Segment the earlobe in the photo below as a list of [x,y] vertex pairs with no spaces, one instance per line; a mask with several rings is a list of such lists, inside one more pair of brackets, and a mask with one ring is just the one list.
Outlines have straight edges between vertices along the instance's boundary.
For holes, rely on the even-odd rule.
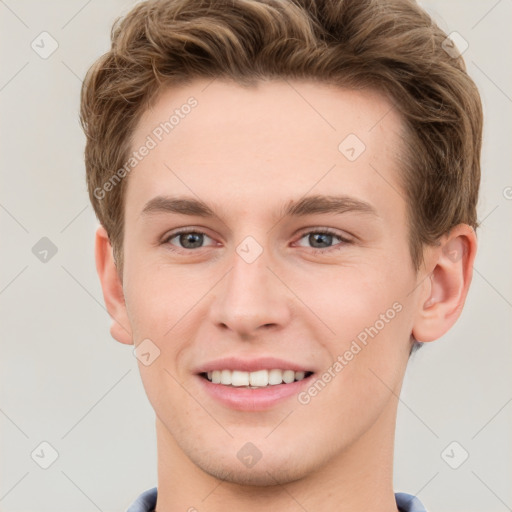
[[101,283],[105,304],[108,312],[112,320],[110,331],[113,338],[122,343],[129,344],[133,344],[132,336],[126,308],[122,284],[117,271],[109,238],[107,232],[101,225],[96,231],[95,246],[96,269]]
[[412,334],[415,339],[421,342],[433,341],[439,338],[449,330],[460,316],[471,282],[473,266],[477,246],[475,232],[469,225],[461,224],[453,228],[448,235],[441,238],[440,245],[433,250],[427,264],[432,269],[423,286],[424,296],[420,298],[420,305]]

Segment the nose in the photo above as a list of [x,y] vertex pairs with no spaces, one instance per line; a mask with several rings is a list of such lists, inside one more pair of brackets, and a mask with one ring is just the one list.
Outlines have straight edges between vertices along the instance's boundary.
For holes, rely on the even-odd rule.
[[248,262],[234,250],[231,269],[219,284],[215,298],[210,310],[211,319],[219,328],[230,331],[240,338],[249,339],[260,334],[267,329],[280,330],[291,320],[291,295],[276,275],[275,269],[269,268],[269,262],[265,251],[254,261]]

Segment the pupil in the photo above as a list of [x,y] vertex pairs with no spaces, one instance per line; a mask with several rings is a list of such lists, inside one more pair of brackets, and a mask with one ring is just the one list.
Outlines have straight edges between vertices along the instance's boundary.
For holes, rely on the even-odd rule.
[[196,248],[201,246],[203,240],[202,239],[203,235],[199,233],[187,233],[180,235],[180,244],[186,248]]
[[326,233],[314,233],[309,236],[309,240],[313,247],[318,247],[314,244],[316,244],[318,240],[320,244],[325,244],[330,245],[332,242],[332,237],[334,236]]

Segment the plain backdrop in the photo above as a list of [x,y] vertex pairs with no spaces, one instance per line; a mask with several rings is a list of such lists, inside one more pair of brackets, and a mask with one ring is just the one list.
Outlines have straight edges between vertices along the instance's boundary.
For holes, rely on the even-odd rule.
[[[74,0],[70,1],[0,0],[0,124],[1,189],[0,196],[1,253],[0,278],[1,385],[0,404],[0,510],[4,512],[33,511],[50,512],[123,511],[141,491],[156,485],[156,449],[153,412],[143,390],[132,348],[115,342],[109,335],[109,323],[94,265],[93,244],[96,221],[86,193],[83,158],[84,137],[78,122],[79,94],[82,78],[92,62],[108,49],[111,23],[135,4],[131,1]],[[464,55],[469,72],[480,88],[485,112],[481,199],[479,205],[479,248],[472,287],[463,314],[454,328],[443,338],[422,348],[410,361],[399,408],[395,463],[395,490],[417,494],[431,512],[503,512],[512,508],[512,374],[511,370],[512,246],[512,177],[511,173],[512,69],[510,65],[512,0],[437,0],[422,3],[447,33],[456,31],[469,45]],[[57,44],[58,48],[46,59],[40,56]],[[47,250],[46,261],[41,261],[40,249]],[[48,469],[41,468],[58,456]]]

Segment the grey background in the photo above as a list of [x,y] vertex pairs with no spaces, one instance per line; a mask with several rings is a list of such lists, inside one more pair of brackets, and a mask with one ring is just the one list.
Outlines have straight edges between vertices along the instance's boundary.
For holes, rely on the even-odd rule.
[[[93,258],[93,237],[97,222],[87,199],[82,158],[85,139],[77,122],[81,79],[94,60],[107,49],[112,21],[129,10],[134,1],[72,1],[0,0],[1,63],[0,70],[0,156],[1,174],[0,211],[2,262],[0,266],[1,350],[0,430],[1,434],[0,511],[123,511],[140,492],[156,484],[156,450],[153,413],[144,393],[131,347],[112,341]],[[512,509],[511,372],[512,245],[511,228],[512,198],[511,153],[512,70],[510,64],[512,0],[448,1],[437,0],[422,3],[447,33],[458,31],[470,45],[464,55],[470,73],[480,88],[486,115],[482,161],[483,175],[479,215],[482,224],[473,283],[462,317],[445,338],[424,347],[410,362],[399,407],[395,464],[395,489],[417,494],[432,512],[506,511]],[[42,31],[48,31],[60,46],[48,59],[41,58],[30,46]],[[48,237],[58,250],[45,264],[31,250],[42,237]],[[38,445],[45,440],[59,453],[57,461],[44,470],[30,457],[40,462],[51,453]],[[457,470],[449,467],[461,461],[464,449],[470,456]]]

